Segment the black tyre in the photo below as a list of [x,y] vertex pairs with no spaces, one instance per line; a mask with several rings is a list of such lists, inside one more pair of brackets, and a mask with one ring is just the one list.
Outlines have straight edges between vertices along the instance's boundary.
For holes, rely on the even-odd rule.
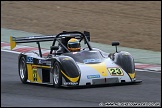
[[26,64],[26,61],[24,57],[20,57],[18,67],[19,75],[22,82],[22,83],[26,84],[24,83],[27,83],[28,76]]
[[53,74],[53,84],[56,88],[60,88],[62,84],[62,77],[60,65],[58,62],[55,62],[53,66],[53,70],[52,68]]

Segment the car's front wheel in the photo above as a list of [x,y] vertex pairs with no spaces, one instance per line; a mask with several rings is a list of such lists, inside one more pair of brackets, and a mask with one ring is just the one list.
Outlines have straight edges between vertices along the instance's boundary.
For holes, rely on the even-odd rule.
[[53,84],[56,88],[60,88],[62,83],[62,76],[60,66],[61,65],[57,62],[55,62],[53,66],[53,70],[52,68],[53,72]]
[[19,60],[18,68],[19,74],[20,80],[21,78],[22,83],[25,83],[23,84],[27,83],[28,76],[26,64],[26,61],[24,57],[21,57]]

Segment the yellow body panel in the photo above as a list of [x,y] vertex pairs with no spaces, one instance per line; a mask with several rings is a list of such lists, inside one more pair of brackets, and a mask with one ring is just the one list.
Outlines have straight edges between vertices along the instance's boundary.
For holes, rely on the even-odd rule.
[[133,73],[128,73],[129,75],[132,79],[135,78],[135,72]]
[[32,68],[32,65],[31,64],[27,64],[28,74],[28,80],[32,82],[35,82],[42,83],[42,82],[38,73],[37,68]]
[[106,63],[102,62],[103,63],[95,64],[87,64],[85,65],[89,66],[94,69],[98,72],[101,73],[99,74],[105,77],[108,76],[108,71],[107,70]]
[[46,66],[38,65],[31,65],[34,67],[46,68],[50,68],[50,66]]

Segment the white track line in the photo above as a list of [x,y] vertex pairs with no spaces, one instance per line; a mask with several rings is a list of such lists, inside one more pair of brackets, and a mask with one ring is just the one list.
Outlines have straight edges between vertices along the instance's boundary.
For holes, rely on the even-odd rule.
[[14,53],[18,54],[22,53],[20,52],[13,51],[1,49],[1,51]]
[[160,73],[161,75],[161,71],[157,71],[149,70],[145,69],[147,70],[143,69],[135,69],[136,71],[143,72],[156,73]]

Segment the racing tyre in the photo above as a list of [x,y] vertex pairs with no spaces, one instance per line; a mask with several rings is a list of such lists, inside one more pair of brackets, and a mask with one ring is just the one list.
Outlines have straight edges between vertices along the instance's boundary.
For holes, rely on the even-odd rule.
[[56,88],[60,88],[62,84],[62,76],[60,66],[61,65],[57,62],[55,62],[53,66],[54,66],[53,69],[53,84]]
[[28,76],[27,72],[26,61],[24,57],[20,57],[18,67],[19,71],[18,69],[19,73],[19,75],[22,82],[23,83],[25,83],[23,84],[27,83]]

